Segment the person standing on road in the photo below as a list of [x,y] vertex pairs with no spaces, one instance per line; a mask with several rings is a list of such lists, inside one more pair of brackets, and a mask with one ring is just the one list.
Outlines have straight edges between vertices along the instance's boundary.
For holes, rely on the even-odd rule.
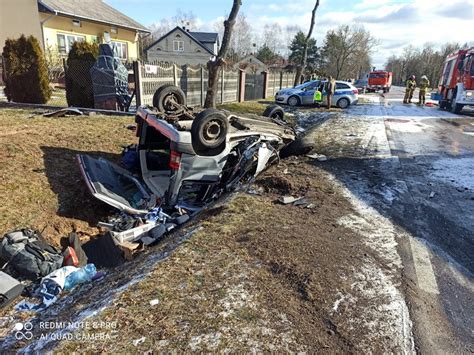
[[430,84],[430,82],[426,75],[423,75],[421,78],[420,82],[419,95],[419,100],[418,105],[425,105],[426,95],[426,91]]
[[415,88],[416,88],[416,79],[415,75],[411,75],[411,77],[407,80],[406,87],[405,97],[404,98],[403,103],[407,104],[411,102]]
[[335,92],[335,89],[336,83],[332,76],[329,76],[327,84],[327,91],[326,89],[327,97],[327,108],[328,110],[331,108],[332,104],[332,98]]

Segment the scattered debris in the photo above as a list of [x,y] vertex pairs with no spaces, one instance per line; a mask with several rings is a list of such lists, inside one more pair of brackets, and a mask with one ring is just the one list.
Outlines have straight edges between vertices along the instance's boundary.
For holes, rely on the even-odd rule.
[[84,115],[83,112],[76,108],[69,107],[67,108],[66,108],[43,114],[44,117],[56,117],[54,118],[64,117],[67,115]]
[[249,188],[246,192],[251,195],[256,195],[260,196],[263,195],[264,191],[265,190],[261,187],[257,187],[253,188]]
[[434,197],[436,193],[432,191],[429,196],[429,198],[433,198]]
[[137,128],[136,125],[132,124],[128,124],[130,125],[125,125],[125,128],[132,131],[136,131]]
[[9,304],[15,299],[20,296],[24,288],[24,286],[17,280],[4,272],[0,271],[0,309],[6,306]]
[[320,161],[327,161],[327,157],[326,156],[321,154],[314,153],[312,154],[307,154],[306,156],[312,159],[314,159]]
[[125,260],[129,261],[133,260],[134,256],[141,251],[144,250],[143,246],[138,243],[128,242],[129,241],[125,241],[117,245],[122,249]]
[[285,168],[283,172],[283,174],[286,174],[284,175],[289,174],[289,172],[287,168]]
[[150,306],[155,306],[159,304],[159,300],[158,299],[154,299],[149,301]]
[[306,199],[304,198],[300,198],[302,199],[299,199],[293,202],[293,205],[296,206],[301,206],[306,207],[306,206],[308,203]]
[[142,337],[138,339],[133,340],[132,343],[135,346],[137,346],[142,343],[146,340],[146,337],[142,336],[144,337]]
[[278,201],[284,205],[291,204],[295,203],[295,202],[300,200],[304,198],[302,197],[300,197],[296,198],[292,196],[281,196]]

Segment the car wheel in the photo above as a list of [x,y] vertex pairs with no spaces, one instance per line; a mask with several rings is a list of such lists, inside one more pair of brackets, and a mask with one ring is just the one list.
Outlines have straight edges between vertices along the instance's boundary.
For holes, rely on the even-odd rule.
[[446,100],[440,100],[439,103],[439,108],[442,110],[446,109]]
[[463,105],[461,104],[457,104],[454,100],[451,104],[451,112],[457,114],[458,114],[462,111]]
[[300,104],[300,99],[296,96],[291,96],[288,100],[288,102],[287,100],[289,106],[296,106]]
[[274,104],[276,105],[269,105],[265,110],[263,113],[264,118],[265,117],[274,118],[278,119],[283,120],[284,116],[284,112],[282,108],[278,105]]
[[225,146],[225,140],[229,127],[229,123],[225,114],[220,111],[213,109],[206,109],[198,114],[193,121],[191,128],[191,137],[193,149],[198,155],[209,156],[213,156],[221,153]]
[[285,158],[291,156],[303,155],[308,153],[314,148],[315,144],[314,139],[308,136],[303,136],[298,138],[294,141],[289,144],[285,147],[281,149],[280,153],[280,157]]
[[184,93],[180,88],[173,85],[164,85],[157,89],[153,97],[153,106],[161,112],[173,112],[178,110],[180,108],[176,105],[186,105],[186,97]]
[[350,105],[350,101],[346,98],[342,98],[337,101],[337,107],[342,108],[340,109],[344,109],[346,108]]

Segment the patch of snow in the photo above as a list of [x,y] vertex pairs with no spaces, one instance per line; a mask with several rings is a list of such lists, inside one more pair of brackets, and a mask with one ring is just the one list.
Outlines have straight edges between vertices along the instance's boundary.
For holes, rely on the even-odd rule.
[[190,341],[189,340],[188,346],[191,351],[204,350],[199,348],[199,346],[204,343],[206,349],[210,349],[211,350],[215,349],[219,346],[221,337],[221,333],[217,332],[213,332],[213,333],[206,334],[202,334],[197,336],[193,336]]
[[[357,281],[351,285],[355,294],[370,300],[376,300],[373,307],[367,307],[365,315],[361,318],[359,313],[353,315],[352,319],[354,326],[361,323],[370,330],[370,334],[366,339],[361,339],[362,345],[369,349],[374,340],[390,341],[392,345],[404,353],[414,353],[414,346],[410,316],[404,297],[398,287],[400,283],[399,276],[402,266],[402,262],[397,250],[397,243],[396,238],[401,236],[403,232],[399,232],[389,219],[385,218],[373,208],[359,199],[349,190],[338,182],[331,174],[331,178],[350,202],[357,213],[344,216],[338,220],[338,224],[347,227],[362,237],[364,242],[378,257],[378,261],[383,260],[385,264],[384,268],[380,267],[376,262],[368,258],[362,268],[354,271]],[[336,310],[342,300],[333,306]]]
[[429,176],[433,178],[458,187],[474,190],[474,158],[470,157],[463,157],[461,158],[446,158],[435,161],[432,166],[434,170]]

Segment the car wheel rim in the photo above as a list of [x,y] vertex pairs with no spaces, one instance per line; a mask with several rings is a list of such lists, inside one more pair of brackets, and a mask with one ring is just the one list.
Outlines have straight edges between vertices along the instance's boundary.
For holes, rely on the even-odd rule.
[[349,105],[348,104],[347,100],[343,99],[343,101],[342,99],[339,105],[341,108],[345,108]]
[[163,103],[164,108],[168,111],[172,111],[177,109],[178,102],[174,94],[169,94],[164,98]]
[[289,105],[292,106],[296,106],[297,102],[297,99],[295,98],[290,98],[289,101]]
[[203,131],[203,135],[206,141],[212,142],[213,141],[217,140],[220,135],[221,131],[221,127],[219,123],[216,121],[209,121],[204,127]]

